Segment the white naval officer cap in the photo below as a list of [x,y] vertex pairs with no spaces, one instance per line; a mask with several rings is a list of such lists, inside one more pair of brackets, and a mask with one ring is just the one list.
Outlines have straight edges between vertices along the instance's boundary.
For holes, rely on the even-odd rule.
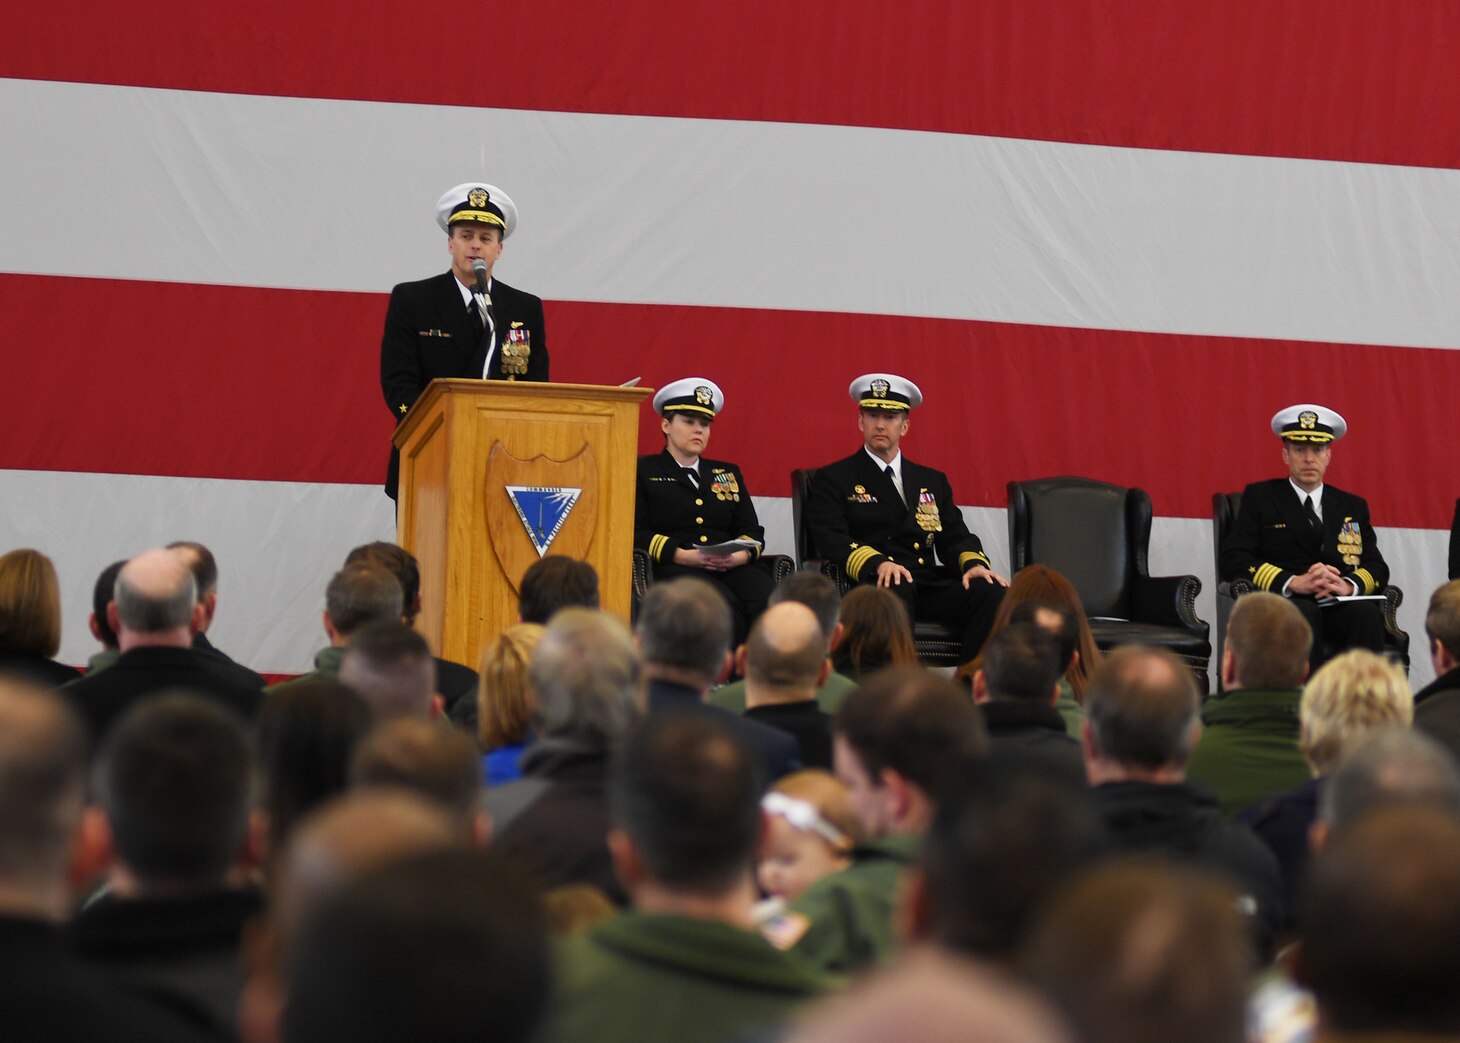
[[1343,437],[1347,428],[1345,419],[1335,411],[1319,404],[1304,403],[1290,406],[1276,413],[1271,420],[1272,432],[1286,441],[1319,444],[1328,444]]
[[894,411],[908,411],[920,405],[923,399],[922,392],[915,383],[900,376],[888,373],[868,373],[854,379],[848,387],[849,396],[863,409],[878,409]]
[[724,397],[722,391],[713,381],[703,377],[687,377],[670,383],[659,390],[653,397],[652,404],[655,411],[666,418],[676,412],[713,418],[723,409]]
[[502,228],[502,239],[509,238],[517,226],[517,208],[508,195],[494,186],[482,183],[464,183],[450,189],[439,198],[436,209],[437,222],[449,235],[451,224],[464,221],[481,223]]

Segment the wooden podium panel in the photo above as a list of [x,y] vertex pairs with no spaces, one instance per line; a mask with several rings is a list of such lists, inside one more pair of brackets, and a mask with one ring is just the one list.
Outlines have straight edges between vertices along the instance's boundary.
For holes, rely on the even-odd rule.
[[627,619],[630,615],[632,554],[639,406],[652,389],[439,378],[431,383],[393,436],[400,453],[399,542],[417,557],[421,573],[422,607],[418,627],[443,658],[475,667],[483,644],[518,619],[518,581],[546,542],[546,554],[561,554],[587,561],[598,571],[603,607]]

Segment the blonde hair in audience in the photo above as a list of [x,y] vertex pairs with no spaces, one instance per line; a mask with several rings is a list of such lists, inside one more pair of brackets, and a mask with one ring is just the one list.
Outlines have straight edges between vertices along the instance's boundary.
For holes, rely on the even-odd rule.
[[1410,727],[1413,719],[1413,698],[1409,684],[1400,668],[1369,650],[1354,649],[1333,658],[1315,673],[1304,688],[1300,703],[1300,746],[1315,776],[1322,776],[1350,749],[1371,732],[1390,727]]
[[49,658],[54,657],[60,648],[61,622],[59,583],[53,563],[47,556],[33,549],[17,549],[0,556],[0,649],[30,653]]
[[841,832],[848,842],[839,849],[839,854],[846,854],[861,838],[861,824],[851,805],[848,787],[832,773],[819,769],[808,769],[786,775],[771,786],[771,790],[811,805],[827,822]]
[[482,749],[488,751],[523,742],[532,717],[527,682],[528,664],[544,632],[543,625],[524,623],[508,627],[483,650],[479,671],[478,706],[478,740]]

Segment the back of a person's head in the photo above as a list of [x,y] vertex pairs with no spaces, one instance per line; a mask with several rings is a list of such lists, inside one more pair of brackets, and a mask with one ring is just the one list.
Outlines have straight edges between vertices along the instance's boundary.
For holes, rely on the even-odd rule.
[[459,820],[436,802],[402,787],[357,788],[331,797],[301,819],[282,851],[271,891],[271,912],[283,935],[292,935],[298,927],[324,900],[373,870],[422,853],[473,847],[472,839],[463,833]]
[[10,895],[28,889],[51,889],[66,871],[74,833],[81,817],[86,797],[86,742],[83,730],[68,707],[57,697],[19,680],[0,677],[0,838],[0,884]]
[[970,960],[931,948],[923,948],[864,978],[857,987],[810,1007],[785,1035],[786,1043],[938,1043],[1069,1043],[1070,1037],[1048,1005],[1025,984],[993,964]]
[[162,634],[190,625],[197,602],[196,582],[187,564],[172,551],[158,549],[143,552],[127,562],[119,572],[114,592],[119,626],[140,635]]
[[403,716],[430,717],[436,685],[436,665],[424,637],[397,619],[382,619],[362,625],[351,633],[348,646],[340,665],[339,680],[360,694],[380,720]]
[[61,632],[59,581],[53,564],[47,556],[33,549],[17,549],[0,556],[0,649],[52,658],[59,651]]
[[1049,704],[1052,700],[1055,686],[1063,672],[1058,642],[1052,634],[1031,622],[1012,624],[989,639],[983,650],[983,670],[987,692],[991,698],[1024,702]]
[[1324,775],[1342,755],[1370,732],[1387,727],[1409,727],[1413,719],[1413,699],[1411,689],[1402,671],[1377,654],[1363,649],[1353,649],[1331,659],[1315,672],[1304,687],[1300,703],[1300,746],[1315,774]]
[[126,561],[120,560],[108,565],[99,575],[93,588],[92,611],[95,622],[98,639],[106,649],[116,649],[118,645],[118,638],[109,621],[107,607],[115,599],[115,590],[118,576]]
[[1022,623],[1038,625],[1053,637],[1057,644],[1061,677],[1069,670],[1075,654],[1079,649],[1079,626],[1071,609],[1064,605],[1037,599],[1029,599],[1013,603],[1007,620],[1010,626]]
[[627,738],[611,765],[608,788],[612,821],[632,842],[647,876],[660,886],[675,892],[716,895],[731,889],[750,874],[760,833],[760,798],[765,784],[759,762],[729,725],[707,715],[673,711],[648,716]]
[[918,663],[911,622],[905,602],[888,590],[872,585],[859,585],[842,599],[840,619],[844,630],[837,651],[838,661],[861,676],[889,666],[910,667]]
[[1076,628],[1079,663],[1069,670],[1068,678],[1076,695],[1081,696],[1090,676],[1102,661],[1103,655],[1094,641],[1080,595],[1071,582],[1061,573],[1047,565],[1031,564],[1020,570],[1012,578],[994,621],[993,633],[1010,623],[1012,614],[1024,601],[1038,601],[1061,607],[1069,612]]
[[1118,860],[1081,875],[1049,904],[1022,950],[1020,961],[1029,977],[1055,1002],[1083,1043],[1243,1043],[1246,994],[1254,960],[1247,925],[1237,907],[1236,897],[1225,880],[1198,868],[1143,860]]
[[642,658],[625,623],[603,611],[569,607],[555,614],[534,651],[528,669],[528,682],[533,701],[533,718],[543,735],[575,739],[614,746],[633,725],[640,714],[644,673]]
[[824,635],[829,641],[840,619],[841,596],[834,582],[816,569],[803,569],[793,573],[775,586],[769,598],[770,605],[794,602],[804,605],[812,610]]
[[1256,591],[1237,600],[1228,621],[1225,640],[1231,655],[1238,685],[1243,688],[1260,689],[1296,689],[1302,682],[1308,666],[1313,634],[1302,614],[1289,599],[1269,592]]
[[219,886],[242,852],[248,834],[253,762],[249,739],[242,722],[225,709],[198,696],[178,693],[155,696],[135,706],[111,729],[100,751],[94,773],[96,792],[109,823],[115,850],[121,862],[146,889],[184,890]]
[[1432,593],[1425,619],[1425,632],[1430,643],[1438,641],[1453,659],[1460,660],[1460,578],[1440,586]]
[[345,564],[366,563],[382,567],[393,575],[401,587],[403,608],[402,615],[413,618],[417,609],[420,590],[420,574],[417,560],[412,554],[396,544],[382,541],[377,541],[351,549],[345,560]]
[[276,853],[297,822],[311,810],[348,787],[350,762],[358,745],[372,725],[372,713],[361,697],[344,685],[331,680],[303,681],[265,695],[256,724],[262,807],[268,815],[271,853]]
[[939,803],[918,862],[926,894],[927,922],[923,933],[939,944],[969,956],[1007,961],[1050,896],[1101,853],[1104,833],[1086,794],[1061,777],[1026,762],[1005,762],[996,749],[976,772],[967,788]]
[[395,1043],[402,1040],[429,1040],[435,1043],[530,1043],[547,1010],[550,979],[547,935],[536,892],[516,871],[488,853],[444,850],[405,859],[372,871],[325,899],[303,922],[287,956],[287,1002],[283,1023],[284,1043],[311,1043],[329,1038],[359,1043]]
[[520,623],[506,628],[482,650],[477,698],[478,718],[478,741],[484,751],[521,743],[526,739],[533,718],[527,680],[528,666],[544,632],[542,624]]
[[826,639],[814,614],[809,608],[798,603],[782,603],[768,608],[752,626],[746,645],[746,681],[765,688],[803,691],[815,688],[826,654]]
[[684,577],[653,584],[641,603],[635,631],[647,665],[675,670],[699,679],[705,687],[719,680],[733,635],[733,624],[729,607],[721,593],[709,582],[693,577]]
[[408,789],[437,803],[469,828],[480,811],[483,780],[480,754],[469,737],[439,721],[410,718],[399,718],[381,723],[367,735],[356,751],[351,765],[351,780],[354,786],[394,786]]
[[542,558],[532,564],[523,575],[519,588],[520,599],[519,614],[522,622],[546,625],[558,610],[568,607],[595,609],[600,607],[599,581],[595,569],[587,562],[560,555],[550,555]]
[[336,633],[347,638],[366,623],[385,621],[401,622],[404,610],[404,595],[400,582],[387,568],[367,561],[359,561],[347,565],[332,576],[326,588],[326,613]]
[[1460,817],[1460,772],[1451,753],[1427,735],[1409,729],[1389,728],[1369,734],[1338,760],[1328,775],[1320,796],[1319,817],[1330,831],[1341,829],[1376,807],[1403,804],[1426,804]]
[[965,693],[954,683],[916,666],[884,670],[872,676],[848,696],[833,718],[833,733],[853,751],[867,777],[877,783],[888,768],[919,787],[935,804],[965,788],[989,741],[981,717]]
[[217,591],[219,572],[215,556],[209,548],[200,542],[181,540],[167,544],[166,549],[176,552],[185,563],[194,576],[197,597],[199,602]]
[[1415,1038],[1450,1039],[1460,1032],[1460,944],[1460,823],[1454,814],[1431,807],[1412,806],[1377,809],[1333,835],[1311,862],[1300,913],[1301,954],[1297,977],[1316,995],[1321,1021],[1335,1032],[1365,1034],[1365,1038],[1390,1038],[1387,1033],[1413,1033]]
[[1152,770],[1170,766],[1184,766],[1189,759],[1198,733],[1200,697],[1190,672],[1174,655],[1162,649],[1127,645],[1110,652],[1091,679],[1085,694],[1085,708],[1093,742],[1099,755],[1107,761],[1135,769]]

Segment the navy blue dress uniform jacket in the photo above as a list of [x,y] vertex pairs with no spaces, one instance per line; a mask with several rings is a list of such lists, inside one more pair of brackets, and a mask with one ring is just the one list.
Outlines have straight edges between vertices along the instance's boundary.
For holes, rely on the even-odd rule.
[[[450,271],[424,280],[402,283],[392,289],[381,345],[381,385],[386,403],[398,424],[433,378],[481,378],[490,340],[463,302],[455,276]],[[488,379],[507,379],[502,344],[510,338],[530,347],[526,373],[512,375],[514,379],[544,382],[550,378],[541,299],[493,279],[490,292],[497,329],[497,349]],[[398,452],[392,450],[385,487],[387,494],[395,498],[398,477]]]
[[[700,486],[697,490],[667,449],[658,454],[639,457],[637,472],[634,546],[646,550],[655,564],[672,564],[675,549],[710,546],[736,538],[752,539],[763,545],[765,536],[739,468],[735,464],[701,458],[699,464]],[[750,549],[752,561],[759,556],[759,549]]]
[[1247,578],[1256,588],[1280,594],[1289,579],[1308,570],[1316,561],[1331,565],[1357,584],[1359,594],[1378,594],[1388,581],[1388,568],[1379,552],[1365,499],[1325,484],[1322,503],[1322,533],[1316,532],[1307,519],[1303,505],[1289,479],[1281,478],[1249,484],[1244,491],[1239,512],[1222,546],[1220,565],[1223,580]]
[[[850,457],[819,469],[812,481],[805,514],[817,556],[837,562],[854,582],[875,582],[878,566],[887,559],[908,569],[915,581],[955,578],[972,567],[990,565],[977,535],[971,533],[954,501],[950,483],[942,472],[916,464],[904,457],[901,464],[903,486],[911,506],[900,498],[891,479],[862,448]],[[935,565],[934,549],[944,566]]]

